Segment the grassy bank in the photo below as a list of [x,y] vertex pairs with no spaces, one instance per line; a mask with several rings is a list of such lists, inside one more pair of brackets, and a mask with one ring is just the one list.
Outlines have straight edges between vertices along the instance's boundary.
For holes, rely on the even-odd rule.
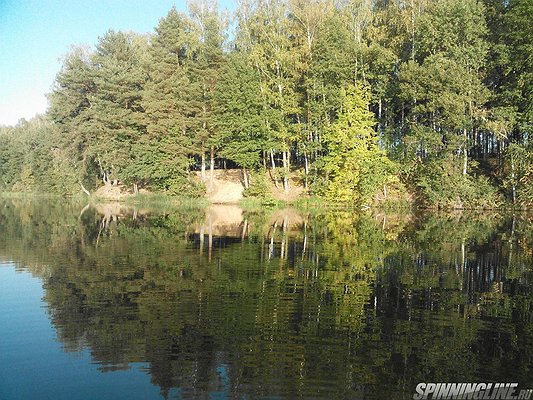
[[[266,198],[254,197],[245,197],[237,203],[227,203],[236,204],[245,211],[251,211],[259,209],[280,209],[290,207],[303,211],[312,213],[330,210],[351,210],[355,211],[367,209],[395,212],[410,212],[417,210],[431,212],[462,210],[467,211],[522,212],[531,211],[527,207],[515,205],[509,202],[504,202],[493,208],[481,207],[466,207],[461,208],[430,206],[425,205],[403,199],[397,199],[391,198],[386,200],[376,201],[369,205],[358,205],[354,203],[340,202],[333,202],[323,197],[317,196],[302,196],[290,201],[274,199],[270,196]],[[174,208],[187,209],[199,209],[208,207],[212,203],[205,197],[197,198],[182,196],[171,195],[163,193],[151,192],[124,195],[117,198],[111,198],[99,196],[94,192],[89,196],[82,193],[72,196],[64,196],[56,194],[37,192],[0,192],[0,198],[32,200],[60,200],[83,204],[99,204],[117,202],[132,207],[162,209]]]
[[140,193],[138,194],[134,194],[126,197],[120,201],[127,205],[139,207],[150,207],[159,208],[174,207],[195,209],[207,207],[210,204],[208,200],[204,198],[195,198],[169,195],[162,193]]

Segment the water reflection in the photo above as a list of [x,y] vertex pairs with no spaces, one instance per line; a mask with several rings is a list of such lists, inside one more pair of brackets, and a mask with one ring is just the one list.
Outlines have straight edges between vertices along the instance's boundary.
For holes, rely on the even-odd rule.
[[43,280],[49,316],[66,352],[88,349],[102,372],[126,369],[133,363],[145,362],[153,385],[159,387],[163,397],[198,398],[213,396],[223,398],[411,398],[417,382],[518,382],[524,387],[533,387],[533,316],[532,271],[533,229],[528,215],[408,215],[336,212],[301,212],[294,209],[245,211],[233,206],[215,206],[209,209],[167,210],[132,209],[116,204],[92,207],[67,203],[7,200],[0,203],[0,259],[12,260]]

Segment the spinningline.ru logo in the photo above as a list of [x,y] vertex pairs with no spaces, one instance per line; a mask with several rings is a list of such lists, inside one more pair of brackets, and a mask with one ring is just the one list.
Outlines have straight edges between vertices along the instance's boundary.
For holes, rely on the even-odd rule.
[[461,400],[465,399],[488,400],[518,400],[522,399],[529,400],[533,394],[533,389],[517,389],[519,383],[419,383],[416,387],[416,392],[413,396],[413,400],[440,399]]

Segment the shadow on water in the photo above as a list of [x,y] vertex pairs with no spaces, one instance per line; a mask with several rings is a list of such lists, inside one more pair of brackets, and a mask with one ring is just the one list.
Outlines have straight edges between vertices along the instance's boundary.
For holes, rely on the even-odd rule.
[[246,212],[235,206],[213,206],[205,210],[151,210],[112,205],[89,207],[65,203],[7,200],[0,202],[0,259],[10,260],[42,280],[49,317],[67,353],[89,347],[93,361],[102,372],[128,368],[131,363],[145,362],[153,385],[158,386],[164,397],[198,398],[216,395],[226,398],[411,398],[418,382],[518,382],[525,387],[533,387],[533,312],[532,271],[533,227],[530,216],[462,213],[402,215],[340,211],[308,214],[293,209]]

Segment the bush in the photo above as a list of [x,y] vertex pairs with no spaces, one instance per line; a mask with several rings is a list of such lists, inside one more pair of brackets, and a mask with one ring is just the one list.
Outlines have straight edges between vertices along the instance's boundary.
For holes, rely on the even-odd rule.
[[250,182],[250,187],[244,190],[243,195],[245,197],[252,198],[256,198],[264,200],[274,200],[272,195],[271,184],[264,170],[259,171],[251,173]]
[[493,209],[501,206],[501,197],[495,188],[485,176],[477,176],[463,175],[454,171],[441,163],[427,163],[420,167],[415,176],[415,185],[419,203],[423,206],[428,207],[433,207],[445,209],[455,208],[460,209]]

